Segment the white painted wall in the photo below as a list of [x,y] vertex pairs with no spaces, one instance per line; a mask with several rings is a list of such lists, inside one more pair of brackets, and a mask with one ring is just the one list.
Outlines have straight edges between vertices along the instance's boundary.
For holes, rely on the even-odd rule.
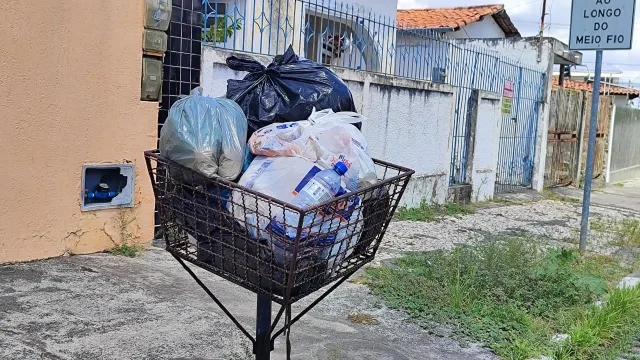
[[[363,132],[368,142],[370,154],[374,157],[402,165],[414,169],[416,174],[408,187],[402,200],[403,205],[416,206],[424,199],[429,202],[443,203],[447,200],[449,187],[448,176],[450,164],[451,142],[455,95],[454,89],[450,86],[421,81],[402,79],[345,69],[337,68],[333,70],[342,78],[352,91],[357,111],[368,118],[368,122],[363,124]],[[206,96],[221,96],[225,95],[227,79],[241,79],[245,73],[232,71],[226,67],[225,60],[232,52],[205,46],[203,50],[201,83]],[[266,65],[271,59],[266,56],[254,56],[259,61]]]
[[491,93],[483,91],[479,91],[475,132],[474,148],[472,162],[471,182],[472,184],[472,201],[484,201],[492,199],[495,191],[496,171],[498,163],[499,140],[502,122],[501,107],[501,94]]
[[632,106],[632,101],[629,101],[626,95],[611,95],[612,99],[613,97],[613,102],[615,106]]
[[[381,16],[392,21],[389,23],[395,23],[397,8],[398,0],[342,0],[342,3],[346,5],[348,4],[353,6],[357,9],[362,13],[367,15],[370,11],[376,17]],[[340,5],[340,1],[338,1],[338,8]]]
[[457,39],[472,38],[484,38],[488,39],[495,38],[505,38],[505,33],[491,16],[486,16],[483,20],[469,24],[456,31],[447,33],[448,37]]
[[478,48],[488,50],[498,54],[502,57],[512,59],[530,68],[543,72],[547,72],[549,65],[549,61],[553,62],[554,57],[550,42],[545,41],[540,62],[537,61],[537,41],[532,38],[503,38],[499,39],[495,38],[475,39],[458,39],[459,42]]

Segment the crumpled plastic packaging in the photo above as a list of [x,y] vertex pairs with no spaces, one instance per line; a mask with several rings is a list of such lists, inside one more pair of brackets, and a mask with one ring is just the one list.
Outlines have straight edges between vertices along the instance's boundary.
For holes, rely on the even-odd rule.
[[[332,272],[335,264],[339,264],[345,257],[350,255],[358,241],[363,222],[360,197],[353,196],[337,209],[329,208],[323,210],[324,216],[319,216],[314,212],[304,218],[299,251],[307,254],[312,253],[315,260],[328,260],[328,270]],[[297,224],[298,216],[261,198],[246,195],[235,190],[232,195],[232,201],[228,203],[228,209],[240,224],[246,228],[250,236],[258,240],[266,240],[270,245],[277,262],[283,265],[289,264],[293,254],[293,245],[298,231]],[[323,169],[316,164],[300,157],[271,157],[257,156],[239,181],[239,185],[288,203],[292,202],[297,193],[315,174]]]
[[367,151],[367,144],[363,134],[351,123],[363,121],[364,117],[355,113],[335,113],[330,110],[319,112],[313,112],[309,120],[277,124],[271,124],[253,133],[248,143],[249,148],[252,154],[271,157],[278,156],[296,156],[317,163],[323,168],[331,168],[339,161],[344,162],[349,169],[344,177],[347,189],[351,191],[377,183],[376,166]]

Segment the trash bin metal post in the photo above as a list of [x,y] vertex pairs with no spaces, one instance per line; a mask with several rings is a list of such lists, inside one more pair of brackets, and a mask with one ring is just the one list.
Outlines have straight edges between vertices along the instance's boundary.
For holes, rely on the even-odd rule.
[[270,354],[272,350],[272,345],[270,340],[271,332],[272,303],[271,299],[259,294],[257,297],[256,330],[256,340],[254,350],[256,360],[270,360]]

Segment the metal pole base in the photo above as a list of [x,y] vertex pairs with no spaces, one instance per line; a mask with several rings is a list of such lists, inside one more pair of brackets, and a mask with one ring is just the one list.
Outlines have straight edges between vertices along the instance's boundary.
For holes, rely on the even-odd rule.
[[271,329],[272,301],[268,298],[262,295],[257,295],[256,324],[256,339],[254,347],[255,360],[270,360],[270,355],[273,349],[270,339],[271,335]]
[[[262,295],[257,295],[256,324],[256,337],[254,338],[239,322],[219,300],[186,264],[179,253],[173,251],[169,251],[173,256],[191,276],[196,282],[211,298],[244,335],[251,341],[256,360],[270,360],[270,356],[274,348],[274,343],[276,338],[284,334],[286,338],[287,359],[291,359],[291,344],[289,339],[291,326],[299,321],[306,313],[312,309],[323,300],[352,275],[354,271],[346,273],[327,290],[325,291],[295,317],[292,316],[292,303],[286,298],[274,319],[272,319],[272,302],[269,297]],[[285,319],[284,323],[278,331],[275,330],[284,314]]]

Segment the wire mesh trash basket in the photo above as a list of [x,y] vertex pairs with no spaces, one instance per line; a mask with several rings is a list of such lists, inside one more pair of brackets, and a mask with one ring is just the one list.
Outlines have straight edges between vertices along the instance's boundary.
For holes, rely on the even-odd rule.
[[268,334],[272,333],[283,312],[290,309],[292,304],[332,282],[338,282],[294,319],[287,314],[284,328],[275,334],[270,343],[294,322],[351,275],[373,259],[413,172],[409,169],[374,159],[379,180],[376,184],[343,195],[307,210],[302,209],[221,178],[209,178],[161,156],[157,150],[145,151],[145,157],[154,192],[161,230],[167,249],[186,269],[244,333],[253,341],[256,355],[262,350],[255,349],[256,341],[230,314],[197,278],[184,262],[189,262],[258,294],[259,298],[269,302],[269,324],[271,301],[280,304],[282,308]]

